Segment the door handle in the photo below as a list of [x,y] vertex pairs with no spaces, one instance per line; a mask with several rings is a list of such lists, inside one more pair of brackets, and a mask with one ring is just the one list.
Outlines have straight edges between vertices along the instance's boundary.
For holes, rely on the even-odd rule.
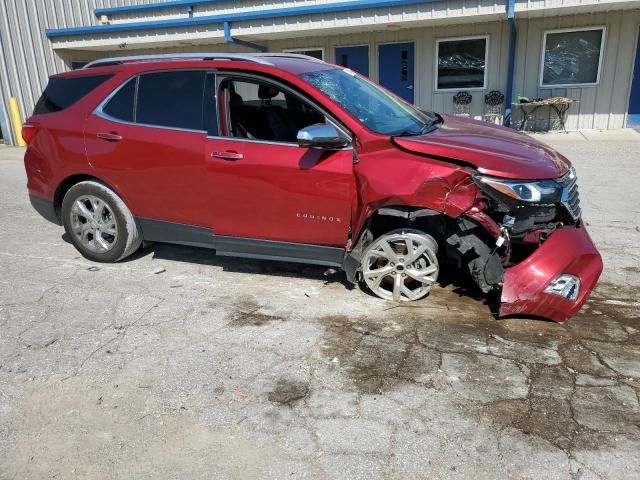
[[243,154],[240,153],[236,151],[215,151],[211,153],[212,157],[221,159],[225,160],[234,161],[243,159]]
[[97,138],[108,141],[113,142],[120,141],[124,138],[120,135],[115,133],[97,133]]

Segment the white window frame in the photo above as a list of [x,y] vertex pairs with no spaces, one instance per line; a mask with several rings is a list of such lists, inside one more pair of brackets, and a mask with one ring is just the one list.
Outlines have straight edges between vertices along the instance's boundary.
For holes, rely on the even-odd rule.
[[[434,76],[434,92],[471,91],[482,91],[487,89],[488,81],[490,39],[490,35],[481,35],[457,37],[443,38],[436,39],[435,49]],[[485,63],[483,83],[483,87],[472,87],[438,88],[439,47],[441,42],[449,42],[469,40],[476,40],[479,39],[486,39],[485,59]]]
[[[595,87],[600,85],[605,46],[606,32],[606,26],[602,25],[597,26],[593,26],[570,28],[563,29],[547,30],[544,32],[540,63],[539,82],[539,88],[549,89],[558,88],[572,88]],[[598,68],[596,82],[592,83],[554,84],[544,84],[544,64],[547,40],[547,35],[557,33],[565,33],[587,31],[594,31],[597,30],[602,30],[600,53],[598,61]]]
[[322,52],[322,61],[325,61],[326,56],[325,55],[325,51],[324,47],[301,47],[303,48],[287,49],[283,50],[283,53],[297,53],[304,52],[312,50],[318,50]]

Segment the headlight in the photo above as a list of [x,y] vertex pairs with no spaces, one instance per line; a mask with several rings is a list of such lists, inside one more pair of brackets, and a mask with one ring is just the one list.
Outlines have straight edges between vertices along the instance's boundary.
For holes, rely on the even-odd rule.
[[560,202],[562,193],[562,186],[552,180],[528,181],[514,181],[491,177],[478,177],[478,180],[483,184],[515,200],[534,203],[556,203]]

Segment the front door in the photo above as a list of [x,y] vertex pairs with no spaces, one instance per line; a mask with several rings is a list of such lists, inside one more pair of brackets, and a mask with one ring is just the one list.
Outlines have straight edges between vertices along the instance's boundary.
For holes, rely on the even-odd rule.
[[379,46],[379,83],[386,88],[412,104],[414,101],[414,43],[395,43],[393,44],[384,44]]
[[640,31],[638,37],[634,67],[634,73],[629,102],[627,124],[628,127],[640,127]]
[[352,198],[355,192],[352,149],[324,151],[298,147],[296,139],[298,130],[312,124],[326,122],[325,116],[297,95],[277,85],[258,79],[234,76],[224,77],[220,74],[218,92],[221,131],[220,136],[207,138],[205,152],[211,201],[209,206],[215,235],[339,247],[344,248],[349,234]]
[[336,64],[346,67],[368,77],[369,75],[369,50],[368,46],[364,45],[365,46],[337,47],[335,50],[335,54]]

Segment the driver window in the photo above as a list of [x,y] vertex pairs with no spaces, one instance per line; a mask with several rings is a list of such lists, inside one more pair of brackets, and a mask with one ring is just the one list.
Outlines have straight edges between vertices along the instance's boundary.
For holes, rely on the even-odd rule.
[[223,117],[226,117],[227,135],[231,137],[280,142],[296,143],[298,130],[313,124],[326,122],[324,115],[292,94],[283,91],[271,84],[246,80],[227,80],[221,84],[221,93],[220,98],[224,99]]

